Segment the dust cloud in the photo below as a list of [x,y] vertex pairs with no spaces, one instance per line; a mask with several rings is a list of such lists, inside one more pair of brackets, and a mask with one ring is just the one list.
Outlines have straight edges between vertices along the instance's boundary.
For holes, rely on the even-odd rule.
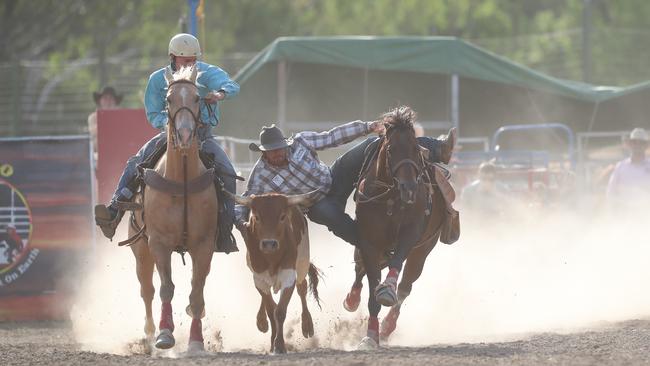
[[[593,205],[581,205],[585,207],[536,209],[524,206],[511,208],[508,215],[500,217],[474,215],[461,211],[462,236],[454,245],[438,244],[429,256],[423,272],[403,306],[397,329],[385,344],[408,346],[470,342],[487,342],[522,338],[537,332],[566,332],[602,326],[620,320],[647,317],[650,312],[650,293],[644,290],[650,281],[648,233],[643,213],[633,214],[596,212]],[[87,350],[124,354],[139,352],[139,343],[144,334],[144,309],[130,249],[117,247],[115,243],[100,241],[87,267],[71,317],[77,341]],[[296,293],[292,300],[285,325],[286,337],[291,351],[320,347],[347,350],[354,349],[365,332],[367,289],[365,282],[360,310],[350,314],[342,308],[342,301],[353,280],[352,247],[330,234],[324,227],[310,223],[312,261],[325,273],[319,287],[323,307],[321,311],[312,299],[309,303],[315,325],[316,338],[306,340],[302,337],[300,327],[300,303]],[[268,352],[271,334],[262,334],[256,329],[255,318],[260,300],[245,262],[245,249],[241,237],[237,237],[241,252],[228,255],[215,254],[205,290],[207,314],[203,321],[207,351],[240,351],[260,353]],[[180,256],[173,254],[173,276],[176,289],[173,303],[177,345],[174,351],[153,353],[175,357],[185,351],[189,335],[190,318],[184,312],[190,289],[190,265],[182,266]],[[157,292],[154,301],[154,323],[159,321],[160,303]],[[158,275],[154,272],[154,284],[158,290]],[[388,312],[384,307],[380,317]]]

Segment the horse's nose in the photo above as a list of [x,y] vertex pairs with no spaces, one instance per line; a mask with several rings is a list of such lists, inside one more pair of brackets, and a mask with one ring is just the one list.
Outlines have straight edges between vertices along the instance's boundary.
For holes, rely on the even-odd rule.
[[417,184],[408,182],[406,183],[400,183],[399,188],[402,202],[409,205],[414,203],[415,201],[415,193],[417,188]]
[[270,252],[278,249],[278,244],[279,244],[277,240],[273,239],[264,239],[260,241],[260,249],[265,252]]
[[183,146],[184,147],[188,147],[191,143],[192,133],[192,129],[190,128],[184,127],[178,129],[178,133],[180,138],[180,141]]

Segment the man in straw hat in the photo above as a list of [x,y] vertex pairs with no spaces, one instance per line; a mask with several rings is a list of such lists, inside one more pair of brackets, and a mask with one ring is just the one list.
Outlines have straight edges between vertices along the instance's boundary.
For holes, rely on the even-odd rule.
[[[260,134],[260,144],[250,144],[249,149],[263,153],[250,173],[247,189],[244,196],[274,192],[290,195],[302,194],[318,190],[313,205],[309,207],[307,215],[310,220],[325,226],[338,237],[355,246],[359,243],[356,222],[345,211],[345,205],[360,172],[366,148],[378,138],[371,137],[356,145],[336,160],[331,168],[320,161],[316,151],[341,145],[373,132],[382,133],[384,128],[382,119],[370,122],[353,121],[320,133],[308,131],[298,133],[291,139],[285,138],[281,130],[274,125],[263,128]],[[450,154],[456,138],[453,131],[450,139],[443,142],[429,138],[419,138],[418,142],[433,151],[442,151],[442,155]],[[236,225],[243,232],[250,211],[244,206],[236,206]]]
[[[180,33],[171,38],[168,49],[170,64],[152,73],[145,91],[145,108],[148,121],[153,127],[161,130],[166,127],[168,118],[166,106],[167,84],[164,76],[167,70],[175,72],[184,67],[198,67],[197,84],[199,96],[203,101],[200,107],[200,117],[201,125],[197,130],[201,150],[212,157],[215,170],[223,181],[224,188],[234,194],[236,173],[228,157],[213,137],[210,129],[220,122],[220,113],[217,102],[233,97],[238,94],[240,87],[225,71],[218,67],[196,60],[202,55],[198,39],[191,34]],[[96,205],[95,210],[95,220],[105,236],[111,239],[124,212],[121,208],[123,202],[130,202],[137,190],[137,165],[149,160],[166,140],[166,134],[164,130],[143,146],[137,154],[129,159],[109,205]],[[231,234],[234,216],[234,200],[224,195],[219,197],[224,206],[219,216],[219,236],[217,240],[217,251],[229,253],[237,250],[234,238]],[[217,189],[219,195],[221,189]]]
[[610,177],[607,189],[607,197],[610,203],[627,205],[646,202],[650,199],[650,162],[646,157],[646,153],[649,143],[648,133],[642,128],[635,128],[628,137],[624,138],[624,146],[631,151],[630,157],[618,162],[615,167]]

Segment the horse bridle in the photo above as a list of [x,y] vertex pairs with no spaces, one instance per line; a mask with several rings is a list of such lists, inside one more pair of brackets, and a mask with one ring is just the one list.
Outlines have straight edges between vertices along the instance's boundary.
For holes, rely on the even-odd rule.
[[388,164],[391,171],[392,176],[394,177],[399,169],[407,165],[413,166],[418,177],[418,179],[421,177],[422,173],[422,167],[412,159],[407,158],[400,161],[394,166],[390,166],[390,163]]
[[[192,132],[191,139],[193,139],[198,132],[197,132],[201,122],[200,117],[195,114],[190,108],[186,106],[182,106],[176,110],[174,114],[172,115],[169,114],[169,103],[167,102],[166,110],[167,110],[170,126],[173,131],[169,131],[169,134],[173,132],[172,136],[172,140],[175,146],[177,145],[176,138],[176,117],[179,112],[183,110],[187,110],[191,115],[195,123],[195,127]],[[168,91],[171,86],[176,84],[185,83],[193,85],[198,91],[198,88],[195,83],[189,80],[183,79],[173,81],[168,86]],[[200,108],[199,111],[200,114]]]
[[[425,169],[424,168],[425,165],[424,158],[421,151],[418,152],[420,164],[412,159],[406,158],[401,160],[394,166],[391,165],[391,161],[390,146],[386,146],[387,162],[387,168],[388,172],[393,179],[396,180],[395,176],[399,169],[403,168],[405,166],[412,166],[415,170],[417,178],[417,182],[421,181],[423,177]],[[386,144],[388,141],[386,138]]]

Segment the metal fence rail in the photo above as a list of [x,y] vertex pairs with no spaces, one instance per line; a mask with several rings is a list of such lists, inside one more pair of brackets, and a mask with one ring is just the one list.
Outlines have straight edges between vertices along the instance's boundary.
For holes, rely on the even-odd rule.
[[[21,136],[78,134],[87,132],[87,117],[95,108],[92,92],[100,89],[104,85],[99,85],[100,68],[96,59],[85,59],[55,67],[46,61],[22,61],[18,63],[0,63],[0,136]],[[109,84],[125,96],[120,107],[131,108],[142,108],[144,90],[150,74],[167,63],[166,57],[156,60],[131,62],[122,60],[107,59],[106,69],[102,72],[109,77]],[[233,76],[254,54],[248,53],[238,53],[225,56],[215,61]]]

